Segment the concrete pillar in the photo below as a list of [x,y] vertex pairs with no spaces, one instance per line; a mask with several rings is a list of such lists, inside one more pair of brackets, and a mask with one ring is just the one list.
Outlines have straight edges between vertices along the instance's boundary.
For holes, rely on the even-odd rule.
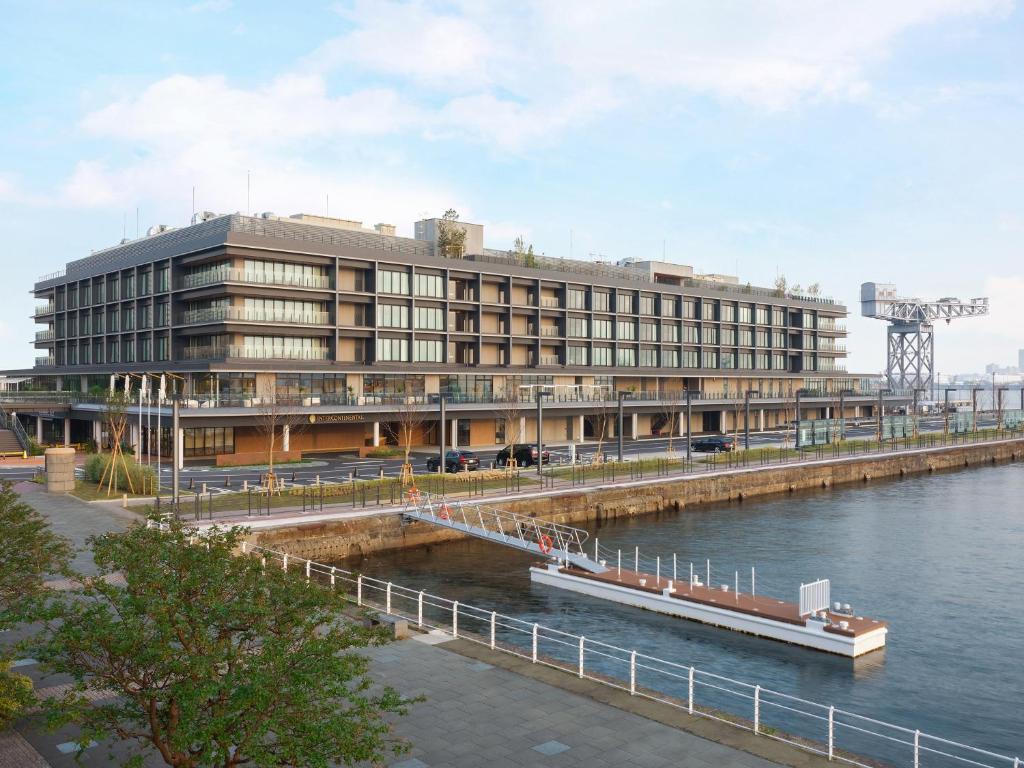
[[517,438],[519,442],[527,442],[526,429],[526,416],[520,417],[518,438]]
[[184,449],[183,428],[179,428],[176,436],[177,446],[178,468],[179,470],[183,468],[183,455]]
[[758,410],[758,431],[765,431],[765,411],[763,408]]
[[372,425],[372,445],[377,448],[380,444],[380,423],[375,421]]
[[88,377],[85,375],[81,375],[80,380],[80,391],[84,393],[88,392]]
[[458,448],[458,419],[450,419],[450,427],[449,431],[450,439],[450,449],[454,450]]
[[136,457],[140,456],[141,447],[140,442],[140,434],[138,425],[134,422],[130,424],[130,436],[129,443]]
[[856,404],[853,408],[853,418],[856,419],[860,417],[861,415],[861,406]]
[[70,417],[65,417],[63,421],[63,428],[64,426],[63,435],[63,447],[70,447],[71,433],[71,421]]
[[290,450],[290,425],[284,424],[282,430],[282,451],[286,453]]
[[678,415],[677,420],[677,429],[678,437],[685,437],[686,433],[686,421],[687,415],[686,415],[685,406]]
[[584,440],[585,428],[585,416],[581,414],[573,418],[573,421],[575,431],[572,439],[577,442],[581,442]]
[[42,416],[36,415],[36,442],[41,444],[43,440],[43,421]]
[[631,438],[635,441],[638,437],[638,413],[632,413],[630,421],[630,428]]
[[723,435],[729,433],[727,417],[728,419],[728,411],[723,409],[720,413],[720,431]]
[[91,422],[92,426],[92,438],[98,450],[101,450],[102,432],[102,422],[98,420]]

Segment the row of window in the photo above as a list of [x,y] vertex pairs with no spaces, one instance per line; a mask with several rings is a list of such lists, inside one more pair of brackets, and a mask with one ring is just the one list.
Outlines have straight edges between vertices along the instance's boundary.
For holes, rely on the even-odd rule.
[[154,272],[147,268],[134,275],[120,273],[68,285],[55,291],[55,306],[57,311],[69,310],[92,305],[149,295],[153,293],[161,293],[169,291],[169,269],[164,266],[155,270],[155,292],[154,288]]
[[60,338],[129,331],[170,325],[170,314],[169,305],[165,300],[154,305],[148,302],[135,307],[110,307],[106,310],[94,310],[57,318],[54,328],[56,337]]
[[58,346],[55,351],[55,364],[59,366],[68,365],[85,365],[126,362],[127,363],[170,360],[170,342],[167,336],[157,336],[154,345],[153,340],[147,336],[136,339],[123,339],[97,340],[76,345]]

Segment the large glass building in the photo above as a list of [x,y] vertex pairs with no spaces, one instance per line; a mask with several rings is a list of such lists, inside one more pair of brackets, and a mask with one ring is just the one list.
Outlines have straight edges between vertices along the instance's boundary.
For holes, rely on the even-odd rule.
[[[689,390],[692,432],[731,432],[752,417],[752,428],[769,428],[792,421],[795,392],[808,396],[804,417],[837,415],[834,400],[843,392],[848,416],[870,414],[870,398],[856,396],[857,382],[843,370],[846,307],[821,297],[752,286],[730,275],[699,275],[679,264],[629,260],[613,265],[487,249],[482,225],[456,223],[465,236],[457,249],[438,247],[441,224],[436,218],[415,223],[416,238],[395,237],[394,227],[305,215],[287,217],[201,214],[188,228],[153,228],[148,235],[81,258],[36,283],[37,360],[21,387],[53,394],[65,407],[33,410],[31,397],[17,408],[29,428],[50,441],[102,438],[96,399],[115,382],[145,374],[181,396],[184,454],[244,458],[261,450],[256,410],[273,401],[309,411],[308,425],[291,435],[289,450],[303,452],[366,449],[389,439],[396,406],[430,408],[446,398],[449,442],[463,446],[495,445],[512,438],[536,440],[534,410],[508,406],[545,398],[544,438],[547,443],[577,441],[616,433],[607,405],[624,393],[628,435],[684,433],[687,426],[671,412]],[[440,438],[437,417],[423,417],[416,443],[435,446]],[[153,450],[150,430],[132,427],[132,443]],[[753,417],[742,403],[754,399]]]

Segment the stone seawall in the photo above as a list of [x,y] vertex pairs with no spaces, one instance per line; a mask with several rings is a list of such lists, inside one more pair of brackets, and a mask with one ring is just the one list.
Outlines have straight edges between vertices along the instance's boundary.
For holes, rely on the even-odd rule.
[[[712,502],[748,499],[757,496],[867,482],[871,480],[1024,459],[1024,439],[997,442],[814,462],[797,466],[757,467],[663,481],[656,480],[559,492],[551,495],[495,504],[510,511],[565,524],[577,524],[686,508]],[[321,562],[337,561],[343,558],[412,547],[426,546],[462,538],[463,534],[426,523],[403,521],[400,514],[393,513],[349,519],[290,526],[254,531],[250,538],[257,544]]]

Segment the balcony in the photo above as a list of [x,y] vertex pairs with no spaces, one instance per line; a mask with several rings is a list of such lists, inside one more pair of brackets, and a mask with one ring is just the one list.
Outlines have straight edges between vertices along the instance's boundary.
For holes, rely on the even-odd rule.
[[266,310],[244,307],[214,307],[188,311],[183,315],[183,323],[187,325],[232,321],[247,322],[294,324],[303,325],[325,325],[330,323],[330,316],[328,312],[301,312]]
[[543,337],[561,337],[560,329],[556,326],[557,327],[541,327],[541,331],[540,335]]
[[228,282],[281,287],[293,287],[319,289],[331,289],[331,280],[329,276],[280,275],[253,272],[241,269],[224,267],[189,275],[182,276],[181,285],[183,289],[197,288]]
[[37,305],[35,309],[35,317],[40,317],[54,314],[55,306],[53,302],[42,305]]
[[540,306],[544,308],[560,308],[561,304],[559,297],[554,297],[542,296],[540,300]]
[[541,355],[537,358],[538,362],[537,365],[543,367],[560,366],[561,362],[558,355]]
[[50,329],[40,330],[35,333],[35,342],[46,342],[54,340],[55,336],[54,331],[51,327]]
[[55,366],[55,360],[53,356],[46,356],[42,357],[35,357],[35,367],[51,367]]
[[301,349],[289,349],[281,347],[273,347],[267,348],[230,345],[217,346],[189,347],[184,349],[184,359],[189,360],[232,359],[257,360],[289,360],[324,361],[329,359],[329,349],[325,348]]

